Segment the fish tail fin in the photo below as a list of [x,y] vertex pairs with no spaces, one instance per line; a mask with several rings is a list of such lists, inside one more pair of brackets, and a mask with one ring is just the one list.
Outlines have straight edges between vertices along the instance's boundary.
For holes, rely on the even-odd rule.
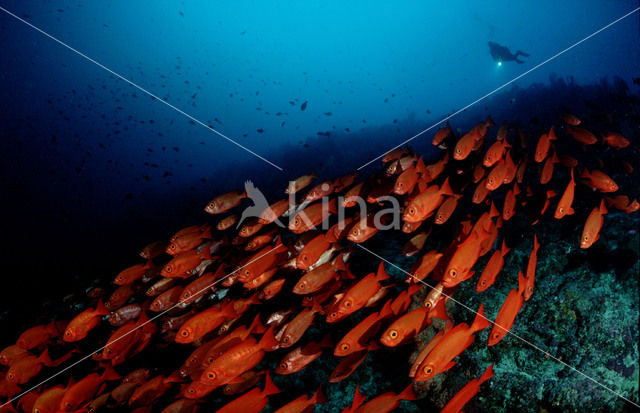
[[122,378],[115,370],[111,365],[107,365],[102,375],[102,379],[106,381],[115,380]]
[[249,334],[254,333],[264,333],[266,330],[266,328],[262,323],[260,319],[260,315],[258,314],[257,313],[254,319],[248,328],[248,330]]
[[520,194],[521,192],[520,188],[519,187],[516,182],[515,184],[514,182],[513,190],[513,194],[516,195]]
[[95,312],[96,314],[101,315],[106,315],[110,314],[110,311],[108,310],[104,304],[103,300],[100,298],[96,307]]
[[589,173],[588,169],[585,167],[580,174],[579,178],[589,179],[590,174]]
[[525,277],[519,269],[518,278],[518,293],[519,295],[523,295],[526,287],[526,279]]
[[503,257],[511,250],[506,245],[504,238],[503,239],[502,244],[500,252],[501,256]]
[[571,176],[570,182],[575,182],[574,177],[574,168],[572,167],[570,171],[570,178]]
[[481,304],[479,308],[475,318],[471,326],[471,330],[472,332],[476,332],[484,329],[490,325],[491,324],[489,320],[485,317],[484,313],[483,304]]
[[413,382],[411,382],[402,392],[397,395],[398,399],[405,400],[416,400],[417,398],[413,390]]
[[386,301],[379,313],[377,319],[380,320],[389,316],[393,315],[393,311],[391,306],[393,299],[390,298],[390,299]]
[[490,207],[489,215],[491,218],[502,215],[501,214],[497,209],[492,199]]
[[270,350],[277,346],[279,343],[274,334],[274,326],[270,326],[268,330],[264,334],[260,340],[258,344],[259,347],[264,350]]
[[314,404],[326,403],[328,400],[322,391],[322,387],[320,384],[316,390],[314,394],[311,398],[310,401]]
[[530,56],[529,54],[524,52],[520,50],[517,50],[515,54],[515,56],[519,56],[520,55],[525,57],[529,57]]
[[390,275],[385,271],[384,267],[384,263],[385,262],[381,261],[378,268],[376,276],[376,280],[379,282],[380,281],[385,280],[390,278]]
[[444,320],[450,320],[450,318],[447,313],[446,310],[445,304],[445,300],[438,300],[438,302],[435,306],[429,313],[429,317],[432,318],[436,318]]
[[487,115],[486,122],[485,122],[487,126],[495,126],[495,124],[491,117],[491,115]]
[[555,131],[553,126],[551,126],[549,131],[548,136],[547,134],[549,140],[557,140],[557,135],[556,137]]
[[441,194],[446,195],[452,196],[455,195],[455,194],[449,183],[449,178],[447,177],[442,185],[440,189]]
[[337,209],[337,202],[335,198],[331,200],[328,205],[328,212],[331,214],[335,214],[338,212]]
[[346,271],[348,270],[346,265],[344,261],[343,254],[339,254],[337,258],[335,260],[333,264],[333,267],[337,270],[342,271]]
[[508,142],[506,136],[503,140],[503,146],[506,148],[512,148],[512,147]]
[[480,377],[478,380],[478,385],[479,385],[488,380],[494,376],[493,371],[493,364],[491,364],[484,372]]
[[263,390],[263,394],[265,395],[269,395],[276,394],[280,392],[280,390],[273,382],[269,374],[269,372],[267,372],[265,376],[265,386]]
[[48,367],[55,367],[55,362],[50,358],[48,348],[45,348],[44,350],[38,358],[42,364]]
[[536,251],[538,250],[540,246],[537,236],[538,235],[534,233],[534,248],[533,246],[534,251]]
[[322,339],[320,342],[318,342],[319,347],[324,348],[328,348],[333,347],[333,341],[330,333],[327,333]]
[[202,235],[203,238],[208,239],[212,239],[211,228],[211,227],[209,224],[205,224],[204,228],[201,235]]
[[603,215],[608,213],[608,211],[605,205],[605,203],[604,199],[601,199],[601,202],[599,208],[601,214]]

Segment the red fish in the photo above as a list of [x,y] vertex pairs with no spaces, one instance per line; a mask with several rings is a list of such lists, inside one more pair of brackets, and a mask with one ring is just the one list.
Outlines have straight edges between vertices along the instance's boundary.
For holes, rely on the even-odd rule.
[[298,269],[307,270],[311,266],[316,263],[322,254],[330,247],[330,243],[326,240],[325,234],[320,234],[306,244],[298,255],[296,261],[296,266]]
[[365,306],[370,298],[374,296],[381,287],[380,282],[391,277],[385,272],[383,263],[381,262],[376,274],[370,273],[348,289],[342,297],[333,307],[325,319],[329,323],[336,322],[344,318]]
[[402,255],[408,257],[412,256],[418,252],[422,249],[427,239],[430,232],[430,230],[427,232],[422,232],[412,237],[404,246],[402,250]]
[[290,181],[288,186],[284,193],[288,194],[294,194],[304,188],[308,186],[313,180],[317,178],[317,177],[314,171],[311,175],[304,175],[299,177],[292,181]]
[[616,192],[619,188],[613,179],[606,174],[601,171],[597,170],[592,170],[590,173],[585,167],[585,169],[580,176],[582,178],[588,180],[588,184],[593,188],[598,190],[604,193]]
[[266,407],[268,400],[268,396],[279,393],[280,391],[272,381],[267,371],[265,378],[265,385],[263,390],[255,388],[230,402],[225,405],[221,408],[217,410],[217,413],[235,413],[239,412],[248,413],[257,413]]
[[139,279],[143,276],[148,269],[153,268],[153,264],[149,261],[145,264],[137,264],[126,269],[122,271],[115,277],[114,282],[117,285],[125,285],[130,284]]
[[412,192],[416,184],[418,179],[418,175],[417,170],[415,166],[411,166],[401,173],[398,177],[395,183],[394,187],[393,192],[398,195],[403,195]]
[[349,331],[336,345],[333,353],[335,356],[342,357],[350,355],[372,347],[372,342],[375,348],[375,342],[370,341],[379,329],[382,321],[392,315],[391,301],[388,301],[379,312],[371,314],[364,319]]
[[474,339],[474,333],[487,327],[491,324],[484,316],[483,306],[481,303],[474,321],[470,327],[465,323],[458,324],[447,333],[444,336],[433,349],[425,358],[419,367],[416,372],[415,381],[425,381],[430,379],[436,375],[449,369],[455,365],[454,359],[473,343]]
[[179,254],[193,249],[197,247],[203,243],[205,239],[211,239],[211,227],[206,224],[201,232],[196,232],[192,233],[176,238],[167,246],[166,253],[174,256]]
[[24,349],[29,350],[47,343],[52,339],[60,335],[56,321],[52,321],[48,324],[35,326],[24,331],[18,338],[16,345]]
[[282,348],[288,348],[295,344],[304,334],[313,322],[315,314],[323,310],[320,305],[317,304],[310,308],[304,309],[298,314],[288,323],[283,327],[282,331],[278,334],[280,346]]
[[384,393],[376,397],[365,403],[356,410],[356,413],[386,413],[395,410],[399,405],[401,400],[416,400],[416,397],[413,391],[413,384],[409,384],[403,391],[397,394],[393,392]]
[[492,363],[478,379],[473,379],[468,383],[445,405],[441,411],[441,413],[456,413],[461,412],[463,408],[478,392],[482,383],[493,377],[493,365]]
[[604,220],[603,215],[608,213],[604,203],[604,199],[602,199],[599,207],[595,207],[588,216],[584,226],[580,242],[580,248],[586,249],[593,245],[599,238],[599,233],[602,227]]
[[554,168],[555,163],[559,162],[556,154],[554,150],[553,156],[547,158],[543,166],[542,170],[540,174],[540,183],[544,185],[550,182],[553,176]]
[[199,339],[209,332],[220,326],[224,322],[238,315],[233,308],[233,301],[227,303],[208,308],[197,314],[192,317],[183,324],[175,338],[176,343],[187,344]]
[[208,203],[204,210],[210,214],[218,214],[223,213],[239,205],[243,199],[247,197],[246,192],[241,193],[238,191],[231,191],[231,192],[218,196]]
[[103,303],[100,299],[95,309],[88,308],[72,319],[66,328],[62,339],[67,342],[73,342],[78,341],[86,337],[88,333],[98,325],[102,316],[110,314],[108,310]]
[[297,413],[304,412],[308,411],[310,407],[316,404],[326,403],[328,401],[322,392],[319,386],[313,396],[302,395],[278,409],[273,413]]
[[573,215],[574,211],[572,205],[574,197],[574,193],[576,184],[574,178],[574,172],[573,167],[570,172],[570,180],[561,197],[559,201],[554,214],[554,218],[558,219],[562,219],[566,215]]
[[502,217],[505,222],[512,218],[515,213],[516,201],[516,196],[521,193],[517,183],[514,183],[513,188],[509,189],[506,194],[504,203],[503,208]]
[[440,206],[437,211],[435,215],[434,223],[437,225],[441,225],[447,222],[457,207],[459,199],[463,196],[457,193],[456,195],[446,198]]
[[216,229],[220,231],[224,231],[229,228],[233,226],[237,223],[239,218],[237,214],[232,214],[225,217],[218,222],[216,226]]
[[536,147],[534,159],[536,163],[541,163],[547,156],[550,146],[552,140],[557,140],[557,138],[553,126],[550,129],[548,134],[543,134],[539,139]]
[[446,268],[442,283],[446,287],[452,287],[469,278],[474,274],[471,270],[480,255],[480,251],[483,241],[490,237],[490,233],[483,231],[473,231],[458,247]]
[[329,382],[334,383],[339,382],[350,376],[359,366],[366,358],[368,354],[368,350],[364,350],[357,352],[355,352],[346,357],[342,359],[334,369],[330,375]]
[[331,347],[332,343],[330,335],[326,335],[320,342],[310,342],[303,346],[298,347],[286,354],[275,369],[275,373],[282,375],[286,375],[295,373],[301,370],[321,356],[324,348]]
[[370,215],[364,217],[357,222],[354,226],[350,228],[347,238],[350,241],[356,243],[360,243],[364,242],[370,238],[378,232],[379,228],[383,224],[380,222],[376,223],[378,216],[376,215]]
[[561,115],[561,118],[564,123],[568,125],[577,126],[581,124],[581,120],[574,115],[569,113],[565,113]]
[[316,292],[325,286],[331,281],[339,278],[338,269],[334,267],[331,263],[326,263],[308,272],[295,284],[293,291],[296,294],[308,294]]
[[97,373],[92,373],[68,387],[61,400],[60,399],[59,412],[74,412],[103,391],[106,386],[105,381],[116,380],[121,377],[109,365],[101,375]]
[[448,121],[445,127],[441,128],[436,132],[432,141],[433,146],[437,146],[441,145],[444,140],[452,134],[452,131]]
[[476,287],[476,292],[482,292],[489,288],[494,283],[504,264],[504,256],[511,250],[506,245],[504,240],[503,240],[501,249],[496,249],[492,256],[491,256],[479,278]]
[[618,195],[614,197],[607,197],[605,198],[609,205],[627,213],[631,213],[640,210],[640,202],[636,199],[631,200],[627,195]]
[[260,214],[258,221],[262,224],[268,224],[273,222],[288,211],[291,206],[289,199],[285,198],[272,204]]
[[586,145],[591,145],[597,143],[598,139],[591,132],[584,128],[580,127],[574,127],[568,126],[567,131],[575,140]]
[[504,183],[505,178],[507,174],[507,166],[505,160],[499,160],[491,170],[488,175],[485,181],[485,186],[487,190],[492,191],[496,190],[500,186]]
[[505,140],[496,140],[489,148],[486,152],[483,160],[482,165],[486,167],[491,167],[503,157],[506,149],[512,146]]
[[73,355],[73,351],[65,355],[54,361],[49,356],[48,349],[45,349],[39,357],[30,354],[18,360],[10,365],[5,377],[8,382],[18,384],[24,384],[40,372],[43,366],[52,367],[58,366],[67,360]]
[[453,196],[454,193],[449,184],[448,177],[440,187],[441,188],[430,187],[420,193],[409,203],[403,216],[403,220],[407,222],[417,222],[425,219],[435,212],[436,209],[442,204],[445,196]]
[[323,202],[316,203],[309,206],[303,210],[295,214],[291,219],[288,226],[289,230],[295,234],[300,234],[314,228],[328,218],[330,214],[335,214],[337,212],[335,199],[327,203]]
[[507,296],[497,315],[491,331],[488,337],[488,346],[493,346],[500,342],[512,327],[516,317],[524,302],[524,293],[526,286],[526,280],[521,271],[519,271],[518,278],[518,289],[512,289]]
[[609,132],[607,135],[602,138],[603,142],[612,147],[618,149],[622,149],[630,145],[630,141],[620,133]]
[[534,234],[534,245],[529,258],[527,266],[526,275],[526,287],[523,295],[525,302],[529,300],[533,292],[535,277],[537,261],[537,253],[540,246],[536,234]]
[[188,251],[176,256],[166,264],[165,264],[160,273],[163,277],[170,278],[186,278],[192,275],[194,270],[199,266],[203,260],[209,260],[212,258],[209,247],[205,247],[199,252],[196,250]]

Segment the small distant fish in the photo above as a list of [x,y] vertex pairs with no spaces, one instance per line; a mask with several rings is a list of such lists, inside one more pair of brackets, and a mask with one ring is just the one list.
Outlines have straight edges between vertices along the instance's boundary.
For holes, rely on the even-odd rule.
[[258,131],[256,132],[260,133],[264,133],[264,129],[260,128],[256,130]]
[[304,111],[306,109],[308,102],[309,101],[306,101],[302,103],[300,107],[301,111]]
[[332,114],[332,112],[325,112],[324,115],[329,116],[333,115]]

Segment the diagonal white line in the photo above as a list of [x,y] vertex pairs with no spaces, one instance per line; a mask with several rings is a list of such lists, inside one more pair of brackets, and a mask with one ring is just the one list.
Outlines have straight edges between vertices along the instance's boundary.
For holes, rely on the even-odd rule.
[[279,170],[284,171],[281,167],[270,161],[229,137],[218,131],[212,127],[199,120],[170,103],[160,98],[151,92],[135,83],[74,48],[50,34],[30,23],[4,8],[0,5],[0,10],[20,21],[54,41],[101,68],[132,86],[156,100],[164,104],[187,118],[211,131],[221,137]]
[[356,169],[360,170],[381,158],[386,154],[395,149],[399,148],[404,145],[427,132],[437,126],[450,119],[474,105],[492,95],[507,86],[523,77],[570,50],[629,16],[640,10],[640,6],[632,11],[624,15],[575,43],[526,71],[502,85],[472,102],[450,115],[444,118],[392,148],[375,158],[374,158]]
[[[86,360],[101,351],[109,345],[113,344],[149,323],[155,320],[191,298],[181,300],[169,308],[159,313],[145,322],[123,335],[111,341],[109,341],[103,346],[77,361],[68,366],[14,397],[9,399],[9,400],[0,406],[2,408],[16,400],[20,399],[24,395],[44,384],[61,374],[69,370],[78,364]],[[219,279],[202,289],[193,294],[192,297],[197,296],[201,293],[211,288],[247,266],[272,252],[281,246],[277,245],[275,247],[256,258],[239,267],[230,273]]]
[[[442,295],[471,312],[481,317],[504,330],[509,334],[513,336],[549,357],[576,372],[588,379],[597,385],[605,389],[628,402],[640,409],[640,405],[617,392],[605,385],[599,382],[590,376],[561,360],[551,354],[533,343],[525,339],[508,329],[500,325],[480,314],[470,307],[443,292]],[[378,254],[359,244],[354,244],[362,249],[407,275],[410,276],[421,283],[433,289],[434,287],[401,268]]]

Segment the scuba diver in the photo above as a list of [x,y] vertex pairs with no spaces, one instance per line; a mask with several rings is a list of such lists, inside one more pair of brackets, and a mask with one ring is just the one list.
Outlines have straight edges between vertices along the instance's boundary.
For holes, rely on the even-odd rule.
[[511,53],[508,47],[503,46],[493,42],[489,41],[488,44],[490,48],[490,53],[493,59],[499,63],[507,61],[514,61],[520,64],[524,63],[524,61],[518,59],[518,55],[519,56],[529,57],[530,55],[526,53],[519,50],[514,54]]

